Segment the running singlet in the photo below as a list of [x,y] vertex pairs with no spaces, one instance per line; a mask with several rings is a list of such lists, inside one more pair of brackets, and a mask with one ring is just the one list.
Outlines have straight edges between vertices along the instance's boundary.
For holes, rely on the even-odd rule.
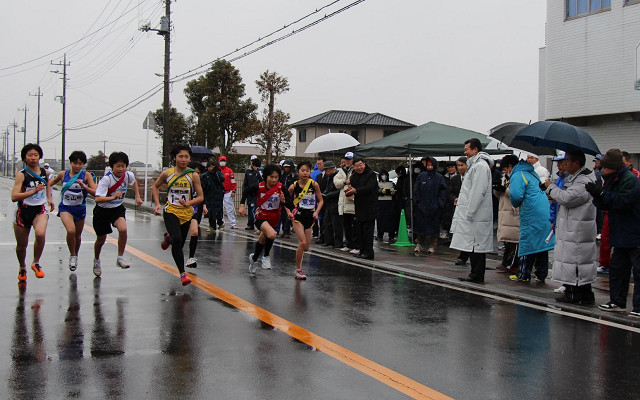
[[[23,206],[40,206],[46,204],[46,188],[43,190],[35,193],[29,197],[23,200],[18,202],[18,207]],[[34,191],[37,185],[43,182],[34,177],[29,173],[23,169],[21,171],[25,177],[21,189],[21,193],[29,192]],[[45,182],[49,182],[45,172],[42,168],[40,175],[44,180]]]
[[[111,201],[98,203],[95,205],[104,208],[114,208],[120,206],[123,202],[128,186],[135,184],[135,177],[133,173],[129,171],[125,171],[126,177],[118,188],[111,193],[113,196],[117,190],[123,193],[116,199]],[[106,196],[110,188],[118,182],[120,178],[116,178],[110,170],[103,178],[101,178],[97,186],[95,196]]]
[[[177,216],[181,224],[190,221],[194,213],[194,208],[191,206],[184,206],[179,202],[180,200],[189,201],[192,199],[192,173],[188,173],[181,176],[172,184],[167,193],[167,201],[164,208],[165,212],[171,213]],[[176,174],[174,167],[168,169],[167,183],[173,182],[180,174]]]
[[[270,222],[274,220],[279,221],[281,209],[280,196],[282,184],[278,183],[276,184],[281,188],[274,192],[271,196],[262,203],[256,211],[256,218],[266,220]],[[258,188],[258,198],[261,199],[271,190],[266,187],[265,182],[260,182]],[[277,225],[277,221],[274,225],[271,226]]]
[[[87,191],[82,188],[80,184],[77,181],[72,184],[69,187],[62,196],[62,200],[61,204],[68,206],[73,206],[82,205],[86,204]],[[66,170],[62,181],[63,187],[75,174],[71,175],[70,170]],[[86,171],[81,180],[84,182],[86,174]]]
[[[309,185],[307,193],[305,195],[297,205],[298,209],[315,210],[316,204],[316,196],[314,190],[314,180],[310,179],[311,183]],[[294,199],[304,190],[299,184],[297,180],[294,185],[294,192],[293,197]]]

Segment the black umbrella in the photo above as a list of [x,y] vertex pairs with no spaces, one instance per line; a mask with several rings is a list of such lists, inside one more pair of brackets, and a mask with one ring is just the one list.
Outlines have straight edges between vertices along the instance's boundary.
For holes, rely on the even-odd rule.
[[552,147],[559,150],[568,151],[580,151],[587,154],[597,155],[601,152],[595,142],[587,132],[582,129],[566,123],[558,121],[540,121],[526,127],[516,134],[515,139],[526,141],[536,146],[541,146]]
[[556,155],[555,149],[551,147],[545,147],[535,146],[525,141],[514,138],[520,131],[529,126],[529,124],[514,122],[505,122],[491,129],[489,136],[498,140],[510,147],[538,155]]
[[203,146],[191,146],[192,156],[193,158],[198,159],[205,159],[214,156],[214,155],[213,151]]

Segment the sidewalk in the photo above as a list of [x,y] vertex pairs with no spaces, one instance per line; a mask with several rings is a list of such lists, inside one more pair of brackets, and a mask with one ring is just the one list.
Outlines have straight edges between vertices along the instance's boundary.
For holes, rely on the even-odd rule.
[[[421,278],[427,281],[471,290],[562,311],[640,328],[640,319],[627,315],[632,309],[632,301],[633,283],[630,288],[626,312],[606,312],[597,308],[598,304],[603,304],[609,301],[609,280],[607,275],[599,276],[596,282],[592,285],[596,301],[596,305],[584,306],[560,303],[554,300],[562,295],[552,292],[560,285],[550,280],[551,270],[545,284],[539,284],[534,281],[527,283],[510,281],[507,273],[500,272],[494,268],[500,264],[501,256],[498,252],[488,254],[484,283],[461,282],[458,278],[467,276],[471,270],[468,262],[464,267],[455,265],[458,252],[448,248],[448,243],[440,243],[434,255],[415,255],[412,247],[395,247],[381,241],[374,240],[375,260],[364,260],[332,248],[315,244],[314,238],[310,250],[311,254],[325,255],[335,259],[356,263],[385,271],[390,271]],[[224,233],[250,238],[256,238],[255,232],[244,230],[248,218],[236,216],[238,226],[237,230],[225,229]],[[276,241],[279,245],[293,250],[298,246],[296,237],[285,239],[279,237]],[[130,208],[136,208],[132,199],[125,199],[125,205]],[[153,206],[143,205],[138,208],[153,213]],[[208,220],[203,217],[202,224],[203,228],[208,228]],[[552,258],[550,254],[550,267],[552,264]]]

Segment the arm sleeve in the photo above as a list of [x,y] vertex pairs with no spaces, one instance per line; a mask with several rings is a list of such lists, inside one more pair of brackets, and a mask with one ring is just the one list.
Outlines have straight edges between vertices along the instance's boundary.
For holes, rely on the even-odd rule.
[[[473,183],[469,199],[469,202],[467,210],[467,215],[474,216],[482,204],[485,196],[491,196],[491,172],[488,165],[480,164],[474,172]],[[484,163],[484,161],[477,161]]]
[[[515,208],[519,207],[524,199],[527,183],[524,176],[523,172],[519,171],[511,175],[510,192],[510,201]],[[539,182],[535,182],[536,185]]]

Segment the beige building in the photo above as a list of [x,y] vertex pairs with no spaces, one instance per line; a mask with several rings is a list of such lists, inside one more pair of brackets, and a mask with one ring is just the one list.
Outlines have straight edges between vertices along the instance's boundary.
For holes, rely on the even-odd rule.
[[316,138],[330,132],[339,132],[348,133],[362,144],[370,143],[385,137],[415,126],[414,124],[403,121],[378,113],[370,113],[354,111],[346,111],[332,110],[297,122],[291,125],[296,129],[296,156],[304,156],[307,146]]

